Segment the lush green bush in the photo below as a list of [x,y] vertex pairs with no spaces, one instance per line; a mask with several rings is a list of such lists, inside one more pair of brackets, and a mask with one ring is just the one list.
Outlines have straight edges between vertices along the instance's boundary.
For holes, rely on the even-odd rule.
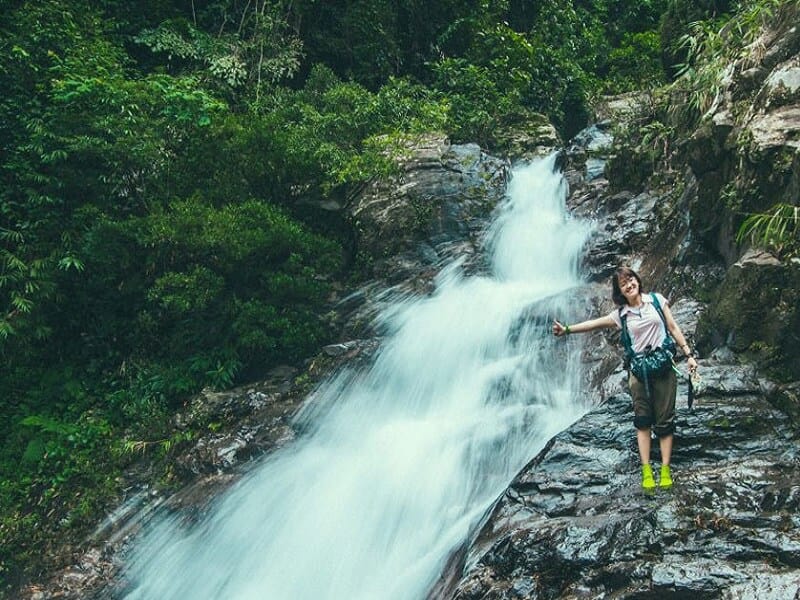
[[586,78],[581,70],[548,45],[532,43],[527,36],[516,32],[502,24],[482,33],[464,58],[446,59],[432,65],[435,87],[443,91],[451,106],[449,129],[457,140],[471,140],[491,147],[495,141],[493,135],[498,129],[512,122],[527,110],[547,114],[566,137],[570,137],[586,124],[588,118],[586,86]]
[[665,78],[660,59],[660,46],[658,34],[653,31],[640,33],[628,34],[623,36],[620,46],[610,51],[607,64],[608,71],[606,87],[615,91],[632,91],[643,87],[655,87],[665,83]]

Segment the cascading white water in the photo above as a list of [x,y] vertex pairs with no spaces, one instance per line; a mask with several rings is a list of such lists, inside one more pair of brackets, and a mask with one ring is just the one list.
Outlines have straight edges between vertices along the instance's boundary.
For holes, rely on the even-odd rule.
[[[589,226],[565,217],[565,186],[552,157],[514,171],[506,201],[486,238],[494,275],[465,277],[458,261],[442,270],[433,296],[401,301],[382,317],[389,333],[372,366],[360,372],[344,371],[319,389],[300,416],[305,434],[288,447],[277,452],[224,495],[200,524],[181,526],[179,514],[160,518],[136,544],[125,574],[130,583],[127,599],[408,600],[425,598],[453,550],[463,543],[491,503],[550,437],[575,420],[585,409],[577,403],[577,355],[554,361],[547,317],[565,313],[561,291],[579,283],[576,264]],[[529,316],[534,304],[539,317]]]

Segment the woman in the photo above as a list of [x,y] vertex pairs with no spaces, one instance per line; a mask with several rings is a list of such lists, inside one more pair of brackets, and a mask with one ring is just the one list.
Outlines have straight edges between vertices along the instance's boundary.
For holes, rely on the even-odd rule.
[[[619,267],[612,277],[612,297],[618,308],[606,316],[567,326],[554,320],[553,333],[558,337],[574,333],[582,333],[604,328],[622,329],[624,321],[630,339],[633,352],[638,353],[661,346],[666,336],[665,325],[678,347],[688,357],[687,364],[690,375],[696,371],[697,363],[684,335],[672,316],[667,300],[660,294],[645,294],[639,274],[627,267]],[[668,368],[665,374],[648,378],[642,382],[631,372],[629,376],[629,386],[633,400],[634,418],[639,452],[642,464],[642,486],[645,491],[652,491],[656,486],[650,462],[651,428],[658,435],[662,462],[659,483],[660,487],[669,489],[672,485],[670,464],[673,440],[677,386],[676,374],[672,368]],[[659,312],[657,305],[662,309],[663,319]]]

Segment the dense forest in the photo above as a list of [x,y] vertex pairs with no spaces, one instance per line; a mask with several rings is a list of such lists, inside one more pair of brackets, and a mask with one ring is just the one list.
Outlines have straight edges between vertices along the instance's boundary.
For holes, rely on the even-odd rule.
[[188,439],[173,429],[171,417],[193,393],[254,381],[278,363],[301,363],[336,335],[325,315],[332,284],[350,286],[370,276],[370,257],[360,252],[343,217],[319,209],[321,200],[344,199],[352,188],[394,168],[387,155],[408,136],[431,130],[502,153],[498,136],[538,113],[546,115],[566,141],[589,122],[594,100],[603,95],[659,86],[684,99],[683,124],[698,118],[704,97],[679,86],[703,85],[703,57],[713,50],[714,33],[737,11],[778,4],[705,0],[346,0],[40,0],[5,0],[0,31],[0,468],[0,590],[44,570],[41,548],[80,537],[119,494],[117,475],[146,448],[163,456]]

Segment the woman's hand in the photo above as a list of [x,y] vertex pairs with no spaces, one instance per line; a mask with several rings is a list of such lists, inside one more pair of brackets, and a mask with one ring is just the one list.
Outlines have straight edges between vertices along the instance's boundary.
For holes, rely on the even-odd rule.
[[555,319],[553,323],[553,328],[552,328],[554,336],[559,337],[566,335],[568,331],[566,326],[565,326]]
[[698,368],[698,364],[694,356],[690,356],[687,360],[687,364],[688,372],[690,376],[695,374]]

